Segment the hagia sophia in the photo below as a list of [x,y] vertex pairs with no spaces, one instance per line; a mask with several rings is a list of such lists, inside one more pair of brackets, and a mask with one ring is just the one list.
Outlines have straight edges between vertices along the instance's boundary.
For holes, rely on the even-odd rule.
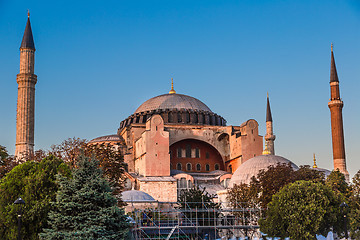
[[[125,200],[150,200],[162,202],[176,202],[178,196],[182,190],[190,188],[195,185],[205,189],[219,201],[224,201],[227,189],[235,184],[248,183],[250,178],[255,175],[261,170],[278,163],[290,163],[294,169],[298,169],[298,165],[283,157],[275,155],[275,136],[273,130],[273,120],[270,106],[269,95],[267,97],[265,122],[250,119],[238,126],[227,125],[226,120],[197,98],[176,92],[172,81],[170,92],[153,97],[142,104],[125,119],[121,121],[115,134],[97,137],[88,143],[92,144],[109,143],[120,149],[127,164]],[[18,90],[16,137],[16,157],[21,158],[22,154],[34,152],[34,118],[35,86],[38,77],[34,74],[35,56],[35,47],[30,22],[29,15],[20,49],[20,72],[17,76]],[[342,115],[343,102],[340,97],[339,83],[332,46],[331,48],[331,60],[330,81],[331,97],[328,104],[331,114],[331,123],[334,169],[339,169],[349,180],[349,174],[346,168],[345,150]],[[267,126],[263,137],[259,131],[259,123]],[[313,167],[328,174],[329,170],[317,168],[315,162]]]

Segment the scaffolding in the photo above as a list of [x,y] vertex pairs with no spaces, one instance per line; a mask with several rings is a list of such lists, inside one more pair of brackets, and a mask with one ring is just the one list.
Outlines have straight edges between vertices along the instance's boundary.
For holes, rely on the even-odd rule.
[[146,240],[155,239],[216,239],[232,239],[241,237],[251,239],[255,237],[261,237],[259,230],[258,221],[261,217],[263,212],[261,208],[255,204],[251,205],[242,203],[236,203],[234,208],[229,207],[230,205],[226,203],[220,203],[216,208],[208,208],[209,204],[202,202],[197,203],[189,202],[180,203],[178,202],[159,202],[158,206],[144,209],[138,209],[134,208],[128,214],[132,220],[132,235],[133,239],[142,239]]

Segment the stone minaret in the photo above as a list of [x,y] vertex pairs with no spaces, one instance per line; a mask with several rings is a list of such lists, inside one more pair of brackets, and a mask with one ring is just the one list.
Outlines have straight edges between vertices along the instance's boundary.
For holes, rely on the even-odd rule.
[[35,47],[30,22],[30,15],[28,12],[28,18],[20,49],[20,72],[17,76],[18,89],[16,133],[16,145],[15,156],[19,159],[23,158],[23,156],[33,153],[34,149],[34,122],[35,100],[35,85],[37,81],[37,77],[34,73],[34,67]]
[[329,103],[328,101],[328,106],[330,110],[331,114],[331,119],[332,141],[333,152],[334,170],[339,169],[339,171],[343,173],[349,182],[349,174],[346,167],[345,148],[344,140],[343,123],[342,114],[343,102],[340,97],[339,82],[335,63],[333,51],[333,45],[331,45],[331,60],[330,81],[331,97]]
[[263,152],[264,155],[275,155],[274,144],[275,136],[273,133],[273,124],[270,106],[269,100],[269,96],[267,93],[267,103],[266,122],[266,126],[265,145],[265,149]]

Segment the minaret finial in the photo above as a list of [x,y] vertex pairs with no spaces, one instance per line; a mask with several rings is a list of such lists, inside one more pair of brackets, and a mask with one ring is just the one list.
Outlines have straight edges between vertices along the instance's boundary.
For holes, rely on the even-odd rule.
[[29,19],[30,15],[30,12],[28,8],[28,13],[27,14]]
[[318,168],[317,163],[316,165],[316,161],[315,152],[313,155],[313,161],[314,163],[313,168]]
[[173,79],[172,77],[171,80],[171,91],[170,89],[169,94],[174,94],[177,92],[174,90]]
[[333,52],[333,43],[331,43],[331,52]]

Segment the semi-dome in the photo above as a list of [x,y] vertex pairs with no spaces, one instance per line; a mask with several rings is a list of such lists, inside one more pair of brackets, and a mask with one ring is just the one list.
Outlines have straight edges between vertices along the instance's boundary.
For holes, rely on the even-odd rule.
[[156,201],[153,197],[146,193],[142,191],[134,190],[128,190],[130,191],[126,191],[122,192],[122,200],[125,202],[154,202]]
[[250,159],[241,164],[234,173],[229,183],[230,188],[234,186],[234,184],[238,184],[243,183],[249,184],[252,177],[258,175],[259,171],[264,169],[265,170],[270,166],[280,164],[290,164],[294,170],[298,170],[298,166],[289,160],[283,157],[275,155],[261,155]]
[[158,96],[152,98],[146,101],[141,105],[140,105],[134,113],[138,113],[155,110],[164,110],[168,109],[170,110],[177,109],[194,110],[212,112],[209,107],[199,100],[193,97],[181,94],[171,93],[173,94],[165,94]]

